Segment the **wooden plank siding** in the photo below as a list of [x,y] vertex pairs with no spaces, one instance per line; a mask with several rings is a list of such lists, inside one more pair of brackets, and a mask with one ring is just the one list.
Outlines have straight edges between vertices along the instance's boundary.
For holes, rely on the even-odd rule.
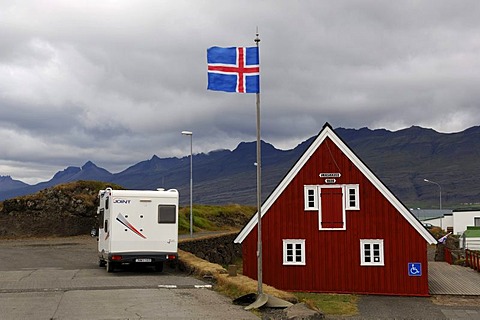
[[[263,282],[279,289],[294,291],[400,295],[428,296],[427,244],[425,240],[414,228],[340,150],[334,142],[327,137],[284,190],[262,219],[263,273]],[[359,192],[360,210],[346,210],[346,230],[319,230],[319,211],[304,211],[304,185],[325,185],[325,178],[318,177],[320,172],[340,172],[342,177],[336,178],[335,185],[359,184]],[[360,266],[360,239],[384,239],[384,266]],[[257,229],[256,225],[242,243],[244,275],[257,279]],[[283,239],[305,239],[305,265],[283,265]],[[423,277],[412,277],[408,275],[408,262],[421,262]]]

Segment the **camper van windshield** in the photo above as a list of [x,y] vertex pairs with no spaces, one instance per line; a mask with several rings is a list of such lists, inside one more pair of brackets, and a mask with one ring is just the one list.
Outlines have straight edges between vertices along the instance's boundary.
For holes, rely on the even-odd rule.
[[176,223],[176,206],[174,205],[159,205],[158,208],[158,223]]

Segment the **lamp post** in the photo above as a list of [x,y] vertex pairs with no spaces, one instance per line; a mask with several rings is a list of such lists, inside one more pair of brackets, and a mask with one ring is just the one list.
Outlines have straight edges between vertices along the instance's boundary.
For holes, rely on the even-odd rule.
[[193,237],[193,204],[192,200],[193,194],[193,132],[189,131],[182,131],[181,134],[186,136],[190,136],[190,236]]
[[439,184],[436,182],[426,179],[424,179],[424,182],[426,182],[434,184],[438,186],[439,188],[439,209],[442,210],[442,193],[440,184]]

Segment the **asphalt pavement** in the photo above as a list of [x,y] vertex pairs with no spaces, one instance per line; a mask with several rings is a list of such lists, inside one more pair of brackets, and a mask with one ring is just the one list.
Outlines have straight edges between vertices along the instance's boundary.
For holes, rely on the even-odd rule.
[[[181,273],[177,270],[166,268],[165,272],[157,273],[152,270],[126,270],[109,274],[97,264],[95,240],[83,237],[73,238],[0,241],[0,319],[176,319],[259,319],[254,313],[244,311],[242,307],[233,305],[231,300],[207,288],[201,288],[208,283]],[[327,319],[455,319],[473,319],[480,320],[480,296],[467,296],[435,295],[427,298],[413,297],[370,296],[359,296],[358,306],[359,314],[351,317],[326,316]]]
[[359,297],[358,305],[359,315],[349,317],[333,316],[327,316],[326,319],[349,319],[353,320],[368,319],[410,319],[433,320],[442,320],[446,319],[459,320],[480,320],[480,297],[451,296],[413,297],[379,296],[363,295]]
[[92,239],[76,237],[67,239],[44,239],[0,241],[0,320],[19,319],[149,319],[259,319],[254,313],[243,310],[241,306],[233,305],[231,300],[209,288],[209,283],[167,267],[159,273],[150,268],[128,269],[113,273],[107,273],[105,268],[99,268],[96,253],[96,241]]

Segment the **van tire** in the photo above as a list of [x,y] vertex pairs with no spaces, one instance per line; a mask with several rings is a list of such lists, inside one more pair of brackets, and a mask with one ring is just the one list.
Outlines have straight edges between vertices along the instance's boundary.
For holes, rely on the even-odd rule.
[[158,262],[160,263],[156,263],[154,269],[155,267],[155,271],[157,272],[161,272],[163,271],[164,263],[162,262]]
[[108,261],[106,263],[106,269],[108,273],[110,273],[114,272],[114,264],[112,262]]

